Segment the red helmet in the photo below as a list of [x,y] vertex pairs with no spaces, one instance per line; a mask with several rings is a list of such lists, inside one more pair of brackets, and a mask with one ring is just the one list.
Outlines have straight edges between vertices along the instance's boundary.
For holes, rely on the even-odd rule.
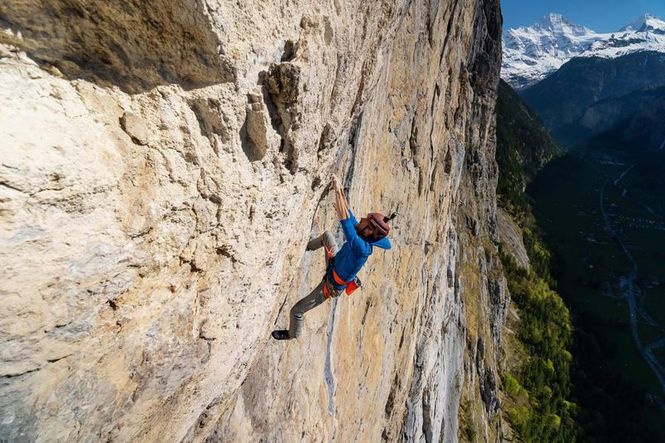
[[374,236],[376,239],[380,239],[388,235],[391,228],[388,222],[392,219],[380,213],[368,213],[366,218],[368,219],[374,231]]

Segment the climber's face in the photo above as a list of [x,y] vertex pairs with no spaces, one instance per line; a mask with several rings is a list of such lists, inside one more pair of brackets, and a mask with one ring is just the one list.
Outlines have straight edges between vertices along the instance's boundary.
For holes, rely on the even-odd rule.
[[358,224],[356,225],[356,229],[359,234],[364,237],[369,239],[373,238],[374,235],[374,231],[368,218],[362,218]]

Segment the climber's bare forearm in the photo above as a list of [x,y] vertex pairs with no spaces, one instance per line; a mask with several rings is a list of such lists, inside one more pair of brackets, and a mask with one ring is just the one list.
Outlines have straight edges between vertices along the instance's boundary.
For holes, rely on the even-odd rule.
[[342,191],[340,191],[341,208],[340,215],[340,219],[344,220],[348,218],[348,204],[344,195]]
[[345,197],[338,180],[334,174],[332,181],[335,193],[335,207],[338,216],[340,220],[348,219],[348,204]]
[[348,211],[345,199],[343,194],[342,191],[336,191],[336,208],[338,216],[341,220],[348,218]]

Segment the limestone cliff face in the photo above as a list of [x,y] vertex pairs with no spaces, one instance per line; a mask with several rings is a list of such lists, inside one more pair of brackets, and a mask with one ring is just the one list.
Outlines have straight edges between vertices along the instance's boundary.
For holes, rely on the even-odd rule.
[[[508,298],[496,254],[494,130],[493,113],[499,69],[501,20],[497,0],[317,1],[246,2],[203,0],[140,2],[8,0],[0,6],[0,177],[0,439],[15,441],[255,441],[500,440],[497,364]],[[287,325],[289,308],[321,280],[324,257],[304,250],[307,240],[327,227],[342,241],[326,186],[333,171],[343,179],[354,212],[398,210],[391,252],[376,251],[360,275],[365,287],[354,295],[329,302],[306,315],[305,335],[297,341],[276,342],[269,339],[270,330]]]

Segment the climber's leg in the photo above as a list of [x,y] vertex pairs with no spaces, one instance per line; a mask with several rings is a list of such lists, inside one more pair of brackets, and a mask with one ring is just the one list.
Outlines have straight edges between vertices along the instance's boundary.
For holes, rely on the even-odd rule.
[[[273,338],[280,340],[294,338],[301,336],[304,320],[304,314],[308,311],[316,307],[325,301],[323,290],[323,286],[325,281],[325,277],[310,294],[298,301],[293,307],[290,312],[290,323],[289,330],[276,330],[272,332]],[[325,231],[322,235],[311,240],[307,246],[307,250],[315,250],[325,246],[326,267],[327,267],[329,259],[337,253],[337,245],[333,236],[329,231]],[[341,292],[332,288],[328,288],[332,296],[337,296]]]
[[337,246],[334,238],[329,231],[326,231],[321,235],[309,241],[306,250],[316,250],[320,248],[325,245],[327,249],[331,251],[333,255],[337,253]]
[[290,312],[290,317],[289,338],[297,338],[301,335],[304,321],[304,314],[308,311],[318,306],[325,301],[323,293],[323,288],[324,280],[322,280],[312,292],[294,305]]
[[276,330],[272,332],[272,337],[278,340],[297,338],[301,335],[304,321],[304,314],[308,311],[318,306],[326,300],[323,294],[324,279],[305,297],[300,300],[291,308],[290,315],[290,325],[288,330]]

